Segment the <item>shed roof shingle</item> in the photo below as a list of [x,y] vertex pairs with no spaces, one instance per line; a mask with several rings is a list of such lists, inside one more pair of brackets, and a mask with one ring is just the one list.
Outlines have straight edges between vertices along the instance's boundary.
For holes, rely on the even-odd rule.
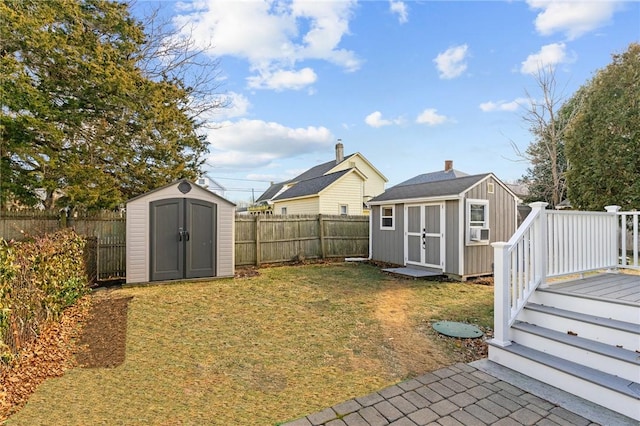
[[424,198],[452,196],[460,194],[491,174],[489,173],[475,175],[467,175],[462,177],[439,180],[423,183],[405,184],[413,179],[411,179],[393,187],[376,197],[370,200],[370,203],[385,201],[413,199]]

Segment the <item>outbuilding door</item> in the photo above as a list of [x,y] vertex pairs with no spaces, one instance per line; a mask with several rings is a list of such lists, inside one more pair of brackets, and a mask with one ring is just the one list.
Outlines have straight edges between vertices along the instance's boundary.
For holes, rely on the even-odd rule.
[[150,203],[150,258],[151,262],[150,281],[156,281],[188,278],[215,277],[216,207],[214,203],[195,199],[181,198],[171,198]]
[[440,203],[436,204],[406,205],[405,210],[405,263],[408,264],[439,269],[444,269],[444,264],[445,242],[444,235],[445,223],[444,204]]

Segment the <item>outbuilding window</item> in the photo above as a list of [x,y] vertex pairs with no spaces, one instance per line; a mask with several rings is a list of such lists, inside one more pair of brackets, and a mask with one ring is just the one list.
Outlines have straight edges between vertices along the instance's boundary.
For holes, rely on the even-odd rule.
[[381,211],[380,230],[395,230],[394,210],[395,212],[394,206],[381,206]]
[[340,215],[346,216],[347,214],[348,216],[348,205],[340,205]]
[[466,245],[484,245],[488,244],[490,239],[489,218],[489,200],[482,200],[470,199],[466,201]]

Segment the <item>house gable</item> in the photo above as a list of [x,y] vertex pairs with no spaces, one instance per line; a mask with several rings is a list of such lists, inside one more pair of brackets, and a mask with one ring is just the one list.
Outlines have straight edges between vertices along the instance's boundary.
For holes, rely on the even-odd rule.
[[316,214],[320,213],[333,214],[340,214],[339,205],[348,205],[348,214],[362,214],[362,183],[365,177],[356,169],[347,169],[298,183],[282,193],[273,200],[275,214],[280,214],[282,208],[286,207],[286,214]]
[[[361,194],[358,201],[360,205],[384,191],[387,178],[377,169],[359,152],[342,157],[342,143],[337,143],[336,148],[336,159],[317,165],[290,180],[273,184],[257,199],[255,203],[264,205],[285,199],[319,194],[326,185],[322,185],[323,177],[346,171],[350,169],[356,169],[362,175],[363,181]],[[298,185],[302,185],[298,190],[292,191]]]

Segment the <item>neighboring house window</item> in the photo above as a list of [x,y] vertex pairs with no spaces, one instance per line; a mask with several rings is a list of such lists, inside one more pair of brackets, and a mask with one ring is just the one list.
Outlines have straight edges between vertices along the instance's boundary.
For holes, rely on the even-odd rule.
[[395,211],[394,206],[381,206],[381,217],[380,228],[383,230],[395,230],[394,211]]
[[466,241],[467,245],[471,245],[488,244],[490,239],[489,218],[489,200],[479,200],[469,199],[467,202],[467,212]]
[[348,205],[340,205],[340,215],[348,215]]
[[286,215],[287,213],[287,207],[282,207],[281,209],[281,213],[282,215]]

